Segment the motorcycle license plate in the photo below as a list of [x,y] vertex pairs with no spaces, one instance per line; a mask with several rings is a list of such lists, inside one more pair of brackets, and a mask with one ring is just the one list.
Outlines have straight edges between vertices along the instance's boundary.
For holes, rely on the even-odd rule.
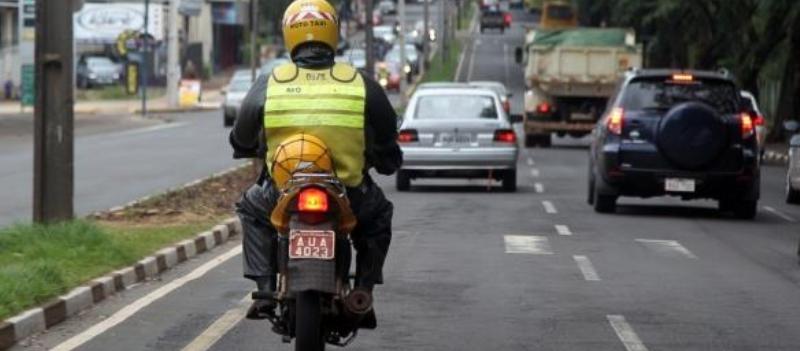
[[290,231],[289,254],[289,259],[306,259],[329,260],[334,259],[335,239],[335,231],[298,230]]
[[696,184],[695,179],[666,178],[665,183],[665,190],[672,192],[684,192],[691,193],[695,192]]

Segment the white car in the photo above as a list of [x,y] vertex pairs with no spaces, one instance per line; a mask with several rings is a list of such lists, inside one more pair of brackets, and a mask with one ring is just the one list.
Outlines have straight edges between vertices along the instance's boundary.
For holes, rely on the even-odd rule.
[[230,82],[223,91],[224,99],[222,106],[223,114],[223,125],[227,127],[233,126],[234,123],[237,118],[241,108],[242,103],[250,89],[252,85],[251,76],[249,70],[246,76],[244,74],[234,75]]

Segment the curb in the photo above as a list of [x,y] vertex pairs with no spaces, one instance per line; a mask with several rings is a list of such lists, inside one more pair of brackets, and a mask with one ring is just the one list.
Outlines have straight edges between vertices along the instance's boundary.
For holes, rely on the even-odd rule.
[[43,332],[86,310],[116,294],[148,280],[156,279],[160,274],[193,257],[223,244],[243,232],[239,218],[232,217],[224,221],[210,230],[200,233],[193,239],[188,239],[161,250],[150,256],[144,258],[133,265],[113,272],[88,282],[84,285],[73,289],[68,293],[38,307],[23,312],[0,323],[0,351],[14,346],[17,342],[35,334]]
[[771,151],[772,150],[766,150],[763,157],[763,162],[772,164],[783,165],[788,164],[789,160],[789,156],[787,153]]

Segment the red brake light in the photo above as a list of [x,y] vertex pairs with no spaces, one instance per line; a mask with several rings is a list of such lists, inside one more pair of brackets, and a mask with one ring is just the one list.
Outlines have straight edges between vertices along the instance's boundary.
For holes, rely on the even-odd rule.
[[397,140],[400,143],[405,143],[416,142],[420,139],[418,139],[418,134],[416,130],[403,130],[399,132]]
[[546,114],[551,112],[551,107],[548,103],[544,102],[542,103],[540,103],[537,107],[537,111],[541,114]]
[[754,121],[748,113],[740,113],[741,127],[741,133],[743,139],[747,138],[753,135],[755,126],[754,125]]
[[328,212],[328,197],[326,192],[317,188],[308,188],[301,191],[298,198],[298,210],[302,212]]
[[765,125],[765,119],[762,115],[756,114],[752,117],[756,126],[761,126]]
[[514,131],[512,130],[497,130],[495,133],[494,137],[494,141],[496,142],[503,143],[516,143],[516,135]]
[[607,122],[607,127],[610,133],[618,135],[622,134],[623,125],[624,117],[624,110],[619,107],[615,107],[611,112],[608,117]]

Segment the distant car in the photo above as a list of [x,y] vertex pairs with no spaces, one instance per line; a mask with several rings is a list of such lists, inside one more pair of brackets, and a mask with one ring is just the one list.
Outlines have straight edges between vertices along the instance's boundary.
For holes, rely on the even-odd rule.
[[344,52],[342,55],[346,62],[350,63],[354,68],[362,70],[366,68],[366,50],[358,48],[354,48]]
[[382,25],[373,27],[373,34],[375,38],[381,39],[390,45],[394,45],[397,36],[396,35],[393,26]]
[[480,32],[483,33],[487,29],[499,29],[501,33],[504,33],[506,28],[505,20],[503,12],[499,11],[496,7],[489,7],[481,12],[480,23]]
[[765,140],[768,132],[764,116],[759,107],[755,97],[749,91],[741,91],[742,98],[746,100],[746,104],[745,108],[753,120],[756,127],[756,131],[759,148],[761,149],[761,155],[763,156],[765,149]]
[[104,56],[84,56],[79,59],[76,72],[76,83],[79,88],[86,89],[96,86],[113,85],[119,82],[121,74],[121,67],[115,63],[109,58]]
[[502,83],[494,81],[472,81],[468,84],[472,86],[479,87],[489,89],[496,92],[500,98],[503,108],[507,114],[511,114],[511,106],[510,99],[512,96],[512,94],[508,92],[506,86]]
[[396,177],[396,188],[400,191],[409,191],[412,179],[429,178],[461,178],[494,179],[502,182],[502,188],[506,191],[515,191],[517,186],[517,161],[519,149],[512,123],[521,120],[521,116],[509,117],[503,110],[497,94],[489,90],[466,87],[461,88],[441,88],[417,90],[410,100],[400,128],[398,140],[404,155],[404,162]]
[[796,121],[787,121],[784,125],[784,127],[789,133],[793,135],[790,140],[789,151],[789,161],[786,178],[786,202],[792,204],[800,204],[800,124]]
[[397,7],[394,1],[390,0],[382,0],[377,4],[376,8],[380,11],[382,15],[393,15],[397,13]]
[[227,127],[232,126],[238,117],[241,107],[243,101],[252,86],[252,82],[249,76],[245,77],[235,75],[224,90],[224,100],[222,105],[223,115],[223,125]]
[[760,166],[754,122],[749,114],[745,113],[737,86],[728,74],[719,72],[658,70],[634,70],[627,73],[616,95],[611,98],[607,111],[597,124],[593,133],[589,164],[588,201],[598,213],[614,212],[619,196],[649,197],[662,196],[676,196],[684,200],[699,199],[712,199],[718,201],[720,212],[730,212],[740,219],[752,219],[756,216],[760,194]]

